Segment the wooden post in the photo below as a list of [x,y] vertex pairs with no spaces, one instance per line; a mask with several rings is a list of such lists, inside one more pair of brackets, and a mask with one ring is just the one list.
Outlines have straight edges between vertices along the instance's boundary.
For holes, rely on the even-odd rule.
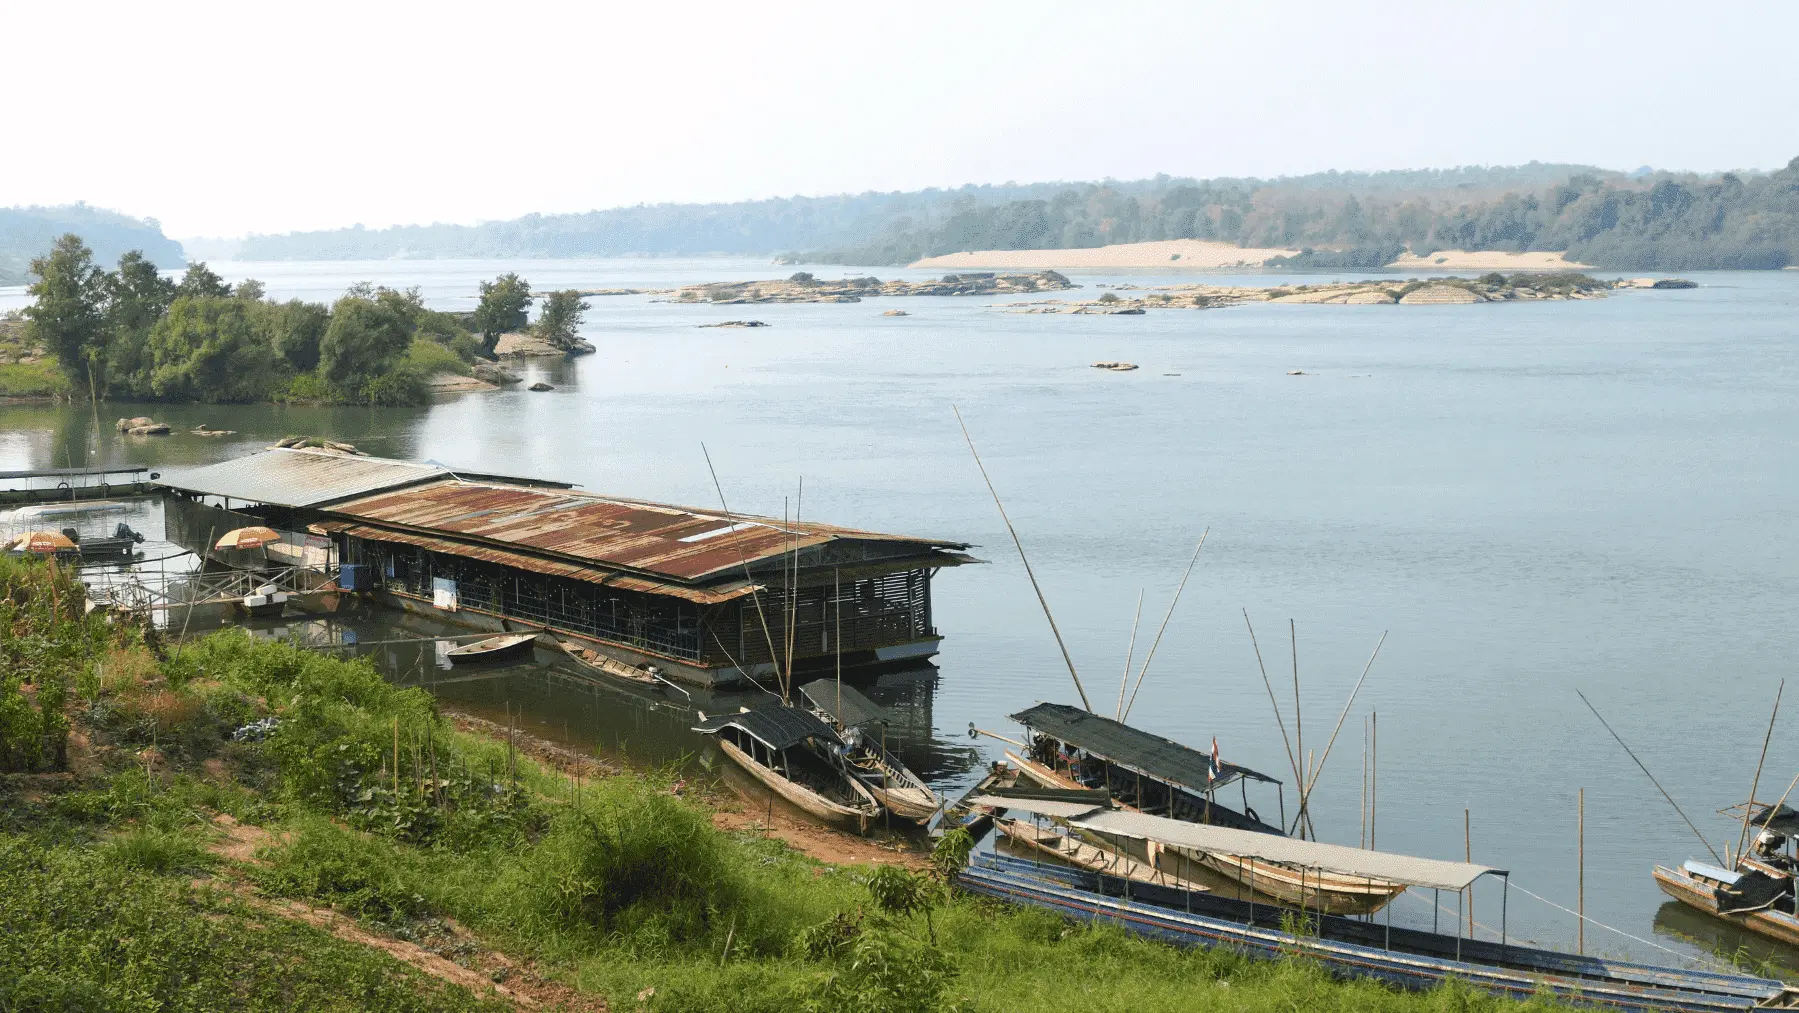
[[1367,848],[1368,812],[1368,790],[1369,786],[1368,761],[1369,731],[1366,719],[1364,725],[1364,750],[1362,760],[1361,834],[1359,839],[1361,848]]
[[392,742],[393,772],[391,786],[397,803],[398,795],[397,781],[399,773],[399,753],[398,720],[395,716],[392,726]]
[[[1472,865],[1471,844],[1471,811],[1468,807],[1464,809],[1465,847],[1465,860]],[[1474,938],[1474,909],[1472,889],[1472,882],[1468,886],[1467,911],[1468,933],[1470,939]]]
[[1584,787],[1579,788],[1577,816],[1577,860],[1578,868],[1577,891],[1577,953],[1584,955],[1584,926],[1585,922],[1584,907]]
[[1369,849],[1377,850],[1376,834],[1377,828],[1378,796],[1378,712],[1371,713],[1370,795],[1369,828]]

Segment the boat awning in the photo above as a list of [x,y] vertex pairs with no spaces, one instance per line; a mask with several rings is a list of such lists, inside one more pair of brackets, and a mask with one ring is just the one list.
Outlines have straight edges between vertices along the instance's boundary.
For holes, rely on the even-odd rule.
[[885,723],[891,721],[891,713],[852,687],[843,685],[834,679],[818,679],[800,687],[800,692],[813,706],[830,714],[844,727],[853,727],[873,723]]
[[975,795],[965,800],[966,804],[972,806],[984,806],[1008,810],[1015,810],[1062,819],[1084,816],[1097,811],[1094,804],[1047,799],[1021,799],[1008,796],[988,795]]
[[1069,816],[1071,803],[1012,799],[996,796],[984,803],[1053,817],[1089,831],[1151,841],[1211,853],[1266,860],[1296,867],[1432,889],[1461,890],[1484,874],[1507,875],[1506,871],[1482,865],[1417,857],[1175,820],[1141,813],[1092,807]]
[[703,721],[691,730],[707,734],[715,734],[727,727],[735,727],[760,741],[769,748],[777,751],[792,747],[810,738],[817,738],[833,744],[842,742],[836,733],[821,720],[809,712],[793,707],[772,706],[733,714],[720,715]]
[[1172,740],[1075,707],[1050,703],[1042,703],[1010,717],[1017,723],[1119,766],[1197,793],[1215,791],[1241,777],[1279,784],[1278,780],[1248,768],[1223,761],[1215,772],[1209,755]]

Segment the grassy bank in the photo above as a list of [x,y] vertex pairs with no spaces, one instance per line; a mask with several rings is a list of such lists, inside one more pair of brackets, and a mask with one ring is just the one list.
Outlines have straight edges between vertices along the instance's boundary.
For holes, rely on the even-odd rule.
[[345,663],[226,631],[170,653],[149,633],[81,616],[79,587],[45,567],[0,560],[0,762],[12,771],[0,792],[0,867],[19,871],[0,880],[0,1009],[474,1009],[512,1004],[487,984],[533,996],[541,1007],[731,1011],[1132,1010],[1501,1010],[1518,1006],[1451,988],[1421,995],[1332,981],[1307,962],[1255,962],[1224,951],[1186,951],[952,894],[939,874],[821,864],[773,840],[715,830],[706,800],[651,771],[578,780],[512,752],[504,742],[456,731],[421,690],[392,688],[367,663]]

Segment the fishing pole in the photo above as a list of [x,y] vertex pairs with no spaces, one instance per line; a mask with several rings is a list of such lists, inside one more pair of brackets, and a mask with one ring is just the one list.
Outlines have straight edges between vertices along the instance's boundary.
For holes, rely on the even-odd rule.
[[1624,750],[1660,792],[1705,846],[1715,861],[1721,866],[1726,864],[1674,799],[1659,782],[1631,749],[1584,695],[1580,690],[1576,689],[1577,695]]
[[1739,856],[1743,853],[1749,842],[1748,838],[1751,819],[1750,813],[1759,785],[1759,779],[1763,769],[1777,718],[1785,682],[1784,677],[1780,682],[1760,756],[1745,809],[1742,832],[1736,849]]
[[1129,702],[1126,706],[1121,721],[1128,717],[1153,657],[1176,607],[1209,532],[1209,525],[1203,532],[1174,595],[1169,608],[1141,668]]
[[1091,713],[1093,710],[1043,592],[1035,577],[1018,535],[1009,518],[973,443],[967,427],[955,405],[951,406],[977,465],[1021,558],[1027,575],[1039,601],[1082,702],[1083,707]]
[[1115,720],[1122,721],[1125,690],[1129,682],[1131,664],[1134,656],[1134,645],[1140,621],[1142,604],[1144,597],[1144,591],[1140,589],[1129,642],[1127,649],[1127,657],[1121,681],[1115,713]]

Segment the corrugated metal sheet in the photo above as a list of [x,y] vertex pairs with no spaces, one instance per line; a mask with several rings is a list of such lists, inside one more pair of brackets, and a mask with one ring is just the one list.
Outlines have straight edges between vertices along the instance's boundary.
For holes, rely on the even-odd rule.
[[831,714],[842,726],[851,727],[874,723],[891,723],[893,716],[890,711],[871,700],[853,687],[831,679],[818,679],[801,686],[799,692],[817,708]]
[[583,581],[621,589],[673,596],[704,605],[721,604],[759,590],[759,585],[740,583],[727,587],[697,588],[638,578],[612,570],[577,564],[485,546],[342,521],[327,521],[310,526],[321,532],[338,532],[365,539],[403,544],[548,575]]
[[726,727],[734,726],[757,738],[770,748],[778,751],[798,744],[809,738],[816,738],[827,743],[837,743],[841,741],[834,730],[809,712],[792,707],[770,706],[733,714],[722,715],[707,719],[692,730],[712,735]]
[[939,548],[965,549],[964,543],[889,535],[813,523],[785,525],[772,519],[738,516],[731,518],[682,507],[603,497],[581,492],[462,481],[451,479],[395,492],[374,494],[332,506],[331,512],[386,526],[398,526],[496,543],[688,582],[729,573],[745,564],[842,539],[912,545],[921,555]]
[[437,466],[305,449],[275,449],[198,468],[166,472],[157,484],[174,490],[284,507],[312,507],[343,499],[411,485],[447,476],[451,473]]
[[1076,707],[1043,702],[1027,710],[1010,716],[1010,720],[1118,764],[1141,770],[1145,774],[1199,793],[1221,787],[1240,775],[1271,783],[1280,782],[1259,772],[1226,761],[1217,772],[1211,770],[1211,756],[1179,743]]

